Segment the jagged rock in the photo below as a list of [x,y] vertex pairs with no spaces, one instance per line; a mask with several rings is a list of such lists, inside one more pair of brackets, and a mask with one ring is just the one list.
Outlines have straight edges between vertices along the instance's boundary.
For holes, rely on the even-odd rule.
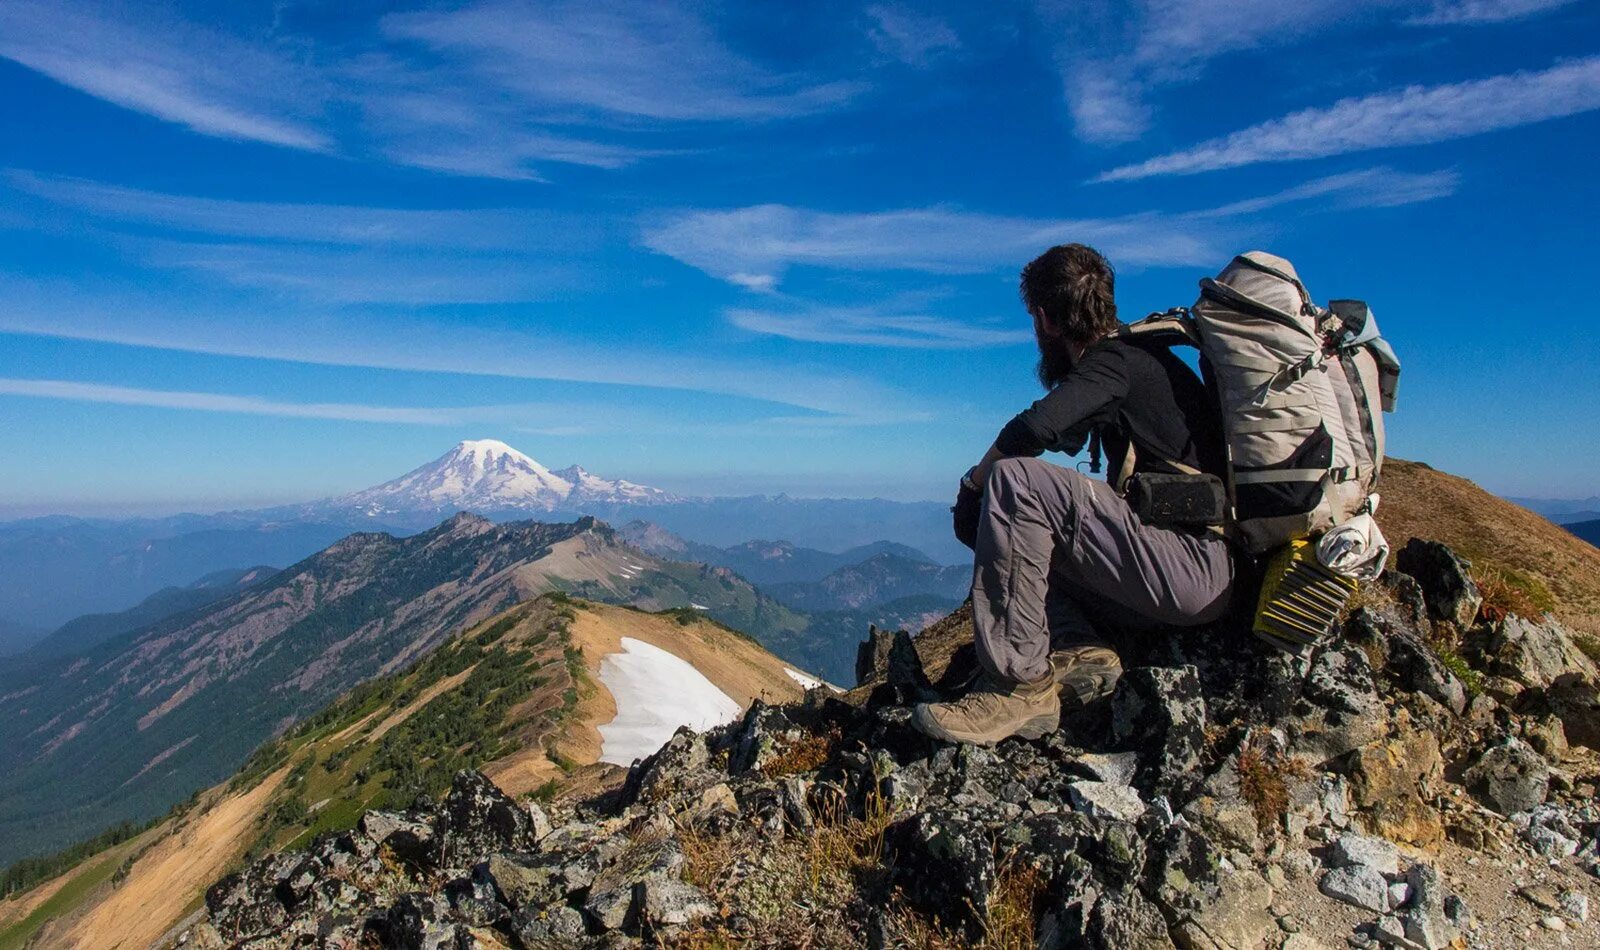
[[1404,631],[1395,631],[1388,638],[1388,665],[1404,688],[1429,696],[1459,715],[1466,711],[1468,698],[1466,689],[1459,679],[1447,669],[1436,654],[1416,636]]
[[870,625],[867,639],[858,646],[856,665],[857,684],[864,685],[881,682],[893,687],[920,689],[929,686],[929,681],[909,633],[904,630],[886,631]]
[[478,771],[464,770],[457,773],[440,810],[437,830],[437,852],[440,865],[446,867],[472,867],[491,853],[528,850],[535,846],[539,836],[531,813],[508,796]]
[[982,910],[987,908],[997,873],[990,831],[981,823],[972,821],[958,811],[923,811],[891,827],[889,842],[897,873],[905,891],[921,908],[977,941],[983,934]]
[[1506,816],[1528,811],[1545,801],[1549,789],[1550,775],[1547,763],[1523,741],[1509,736],[1498,744],[1489,748],[1463,776],[1465,783],[1484,804]]
[[1197,669],[1191,665],[1174,668],[1140,667],[1127,670],[1119,681],[1112,698],[1111,736],[1114,744],[1123,749],[1136,750],[1140,756],[1140,767],[1135,780],[1148,793],[1180,797],[1197,782],[1196,772],[1204,746],[1207,713]]
[[1092,907],[1087,924],[1088,945],[1097,949],[1112,950],[1135,947],[1145,950],[1156,950],[1174,946],[1167,923],[1158,908],[1142,896],[1137,889],[1129,887],[1105,893]]
[[397,813],[377,811],[364,813],[358,826],[363,835],[380,846],[385,846],[399,859],[413,866],[421,866],[431,863],[435,853],[435,835],[432,825]]
[[1430,732],[1417,728],[1411,718],[1401,713],[1393,722],[1393,735],[1354,750],[1336,765],[1348,776],[1351,801],[1360,810],[1362,823],[1380,836],[1426,848],[1435,846],[1442,840],[1444,832],[1436,811],[1424,801],[1427,790],[1443,773],[1443,761],[1437,738]]
[[1370,867],[1359,865],[1330,868],[1319,881],[1319,888],[1325,895],[1351,905],[1373,911],[1382,912],[1388,910],[1388,882],[1380,872]]
[[290,918],[283,904],[271,896],[277,880],[274,865],[283,863],[269,860],[252,866],[239,873],[227,876],[208,889],[205,900],[211,924],[225,941],[233,942],[268,933],[285,925]]
[[1185,950],[1249,950],[1261,946],[1267,935],[1278,930],[1274,916],[1270,911],[1274,891],[1260,875],[1252,871],[1239,871],[1221,877],[1218,897],[1206,905],[1201,911],[1179,925],[1174,932],[1177,944]]
[[582,907],[602,930],[614,930],[631,929],[635,922],[636,888],[632,883],[623,886],[609,887],[592,891]]
[[1108,818],[1121,821],[1134,821],[1144,813],[1146,806],[1135,789],[1127,785],[1117,785],[1105,782],[1085,780],[1070,783],[1067,787],[1068,799],[1074,809],[1095,818]]
[[1222,846],[1253,853],[1259,847],[1263,830],[1252,807],[1243,794],[1239,769],[1240,754],[1235,752],[1205,780],[1194,797],[1182,810],[1184,817]]
[[1421,950],[1442,950],[1456,940],[1465,921],[1465,907],[1458,898],[1446,894],[1439,874],[1433,867],[1419,862],[1408,869],[1405,880],[1411,891],[1408,904],[1394,916],[1385,919],[1399,922],[1399,934],[1380,926],[1379,939],[1392,945]]
[[1319,763],[1339,756],[1381,737],[1386,730],[1387,712],[1377,690],[1370,659],[1354,644],[1335,642],[1321,649],[1313,656],[1298,699],[1293,706],[1294,717],[1286,725],[1290,749],[1294,755]]
[[447,883],[443,890],[454,918],[470,927],[483,927],[497,924],[511,917],[509,909],[501,900],[496,886],[483,875],[475,874],[469,877],[456,879]]
[[1104,753],[1087,752],[1077,756],[1064,767],[1069,771],[1097,781],[1120,785],[1126,785],[1133,782],[1139,763],[1138,752]]
[[526,863],[512,855],[492,855],[475,872],[493,886],[503,901],[513,909],[531,905],[536,906],[555,902],[564,898],[567,892],[560,869],[536,858]]
[[1333,868],[1350,867],[1367,867],[1385,875],[1393,875],[1399,873],[1399,852],[1393,843],[1382,839],[1348,832],[1337,836],[1328,848],[1328,865]]
[[1517,815],[1513,822],[1523,838],[1537,853],[1550,858],[1570,857],[1578,851],[1584,833],[1570,821],[1564,810],[1556,806],[1543,804],[1523,814]]
[[1565,737],[1572,744],[1600,750],[1600,684],[1600,678],[1570,674],[1557,678],[1543,693],[1539,703],[1560,719]]
[[1548,687],[1564,677],[1576,675],[1594,682],[1597,676],[1596,666],[1575,644],[1569,632],[1553,619],[1537,622],[1512,615],[1492,624],[1481,648],[1494,674],[1511,679],[1524,687]]
[[735,773],[763,768],[786,747],[802,737],[803,732],[784,712],[756,699],[746,712],[735,731],[729,763],[730,771]]
[[1420,586],[1430,614],[1434,619],[1449,621],[1464,629],[1474,622],[1483,598],[1471,576],[1471,563],[1458,556],[1445,544],[1413,537],[1397,554],[1395,564],[1397,570],[1413,577]]
[[653,877],[640,882],[638,901],[645,920],[656,927],[688,924],[715,915],[716,908],[699,889],[683,882],[663,877]]
[[631,803],[664,797],[684,789],[709,784],[716,779],[709,772],[710,753],[704,736],[681,726],[658,751],[633,765],[624,786],[622,796],[624,802]]
[[588,934],[582,912],[569,906],[560,905],[549,909],[537,909],[525,914],[519,914],[515,921],[514,932],[524,945],[530,947],[559,947],[574,946]]
[[450,920],[450,909],[443,897],[417,892],[402,894],[390,907],[384,918],[384,927],[389,945],[405,950],[452,950],[456,946],[458,925]]

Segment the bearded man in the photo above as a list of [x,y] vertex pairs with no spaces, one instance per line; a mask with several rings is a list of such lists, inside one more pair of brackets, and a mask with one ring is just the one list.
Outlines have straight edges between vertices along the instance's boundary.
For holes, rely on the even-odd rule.
[[[1112,268],[1100,253],[1082,244],[1053,247],[1022,269],[1020,295],[1033,323],[1040,353],[1038,376],[1048,393],[1006,423],[983,459],[962,478],[955,510],[956,535],[976,553],[972,595],[979,677],[964,695],[950,702],[918,705],[913,719],[922,731],[943,741],[993,744],[1011,736],[1036,738],[1058,729],[1063,699],[1073,708],[1108,693],[1122,670],[1114,645],[1127,637],[1159,635],[1161,628],[1209,623],[1227,612],[1236,579],[1233,547],[1216,526],[1153,523],[1138,516],[1123,494],[1145,472],[1199,476],[1224,470],[1223,438],[1213,399],[1196,373],[1164,345],[1143,343],[1119,332]],[[1115,460],[1105,481],[1039,459],[1046,450],[1077,454],[1089,443],[1092,456]]]

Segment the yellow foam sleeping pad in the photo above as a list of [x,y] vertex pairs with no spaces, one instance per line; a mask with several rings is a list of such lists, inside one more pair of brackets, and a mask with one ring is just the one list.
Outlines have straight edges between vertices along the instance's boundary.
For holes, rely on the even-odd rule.
[[1333,571],[1319,562],[1314,541],[1302,539],[1293,541],[1278,550],[1270,559],[1264,576],[1253,629],[1257,637],[1282,650],[1296,654],[1304,652],[1330,631],[1358,586],[1358,581]]

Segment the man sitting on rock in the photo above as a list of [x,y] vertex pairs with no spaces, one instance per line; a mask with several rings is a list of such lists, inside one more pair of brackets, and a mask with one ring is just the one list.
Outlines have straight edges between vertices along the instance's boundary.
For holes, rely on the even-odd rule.
[[[1198,376],[1167,347],[1119,337],[1112,266],[1093,248],[1073,243],[1052,248],[1022,269],[1020,295],[1032,319],[1040,354],[1038,377],[1049,392],[1006,424],[982,460],[963,477],[955,511],[957,537],[974,550],[973,613],[980,677],[965,695],[951,702],[918,705],[914,716],[919,729],[940,740],[994,744],[1012,735],[1035,739],[1058,728],[1063,694],[1071,707],[1107,694],[1120,674],[1120,661],[1105,636],[1149,635],[1164,626],[1209,623],[1227,611],[1236,573],[1231,544],[1215,529],[1157,526],[1142,522],[1116,488],[1143,470],[1223,472],[1223,443],[1215,405]],[[1045,450],[1076,454],[1088,443],[1122,465],[1112,465],[1108,483],[1038,459]]]

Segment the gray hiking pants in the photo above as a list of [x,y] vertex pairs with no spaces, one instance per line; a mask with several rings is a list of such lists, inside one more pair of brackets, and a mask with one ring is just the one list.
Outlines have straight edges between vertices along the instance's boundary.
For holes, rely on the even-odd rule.
[[1107,483],[1035,458],[1005,458],[994,464],[988,480],[977,539],[972,592],[977,655],[985,671],[1011,682],[1033,682],[1049,674],[1051,647],[1100,641],[1076,601],[1092,598],[1112,604],[1119,612],[1150,628],[1197,625],[1217,619],[1227,611],[1235,578],[1231,545],[1219,536],[1155,527],[1142,523],[1124,500]]

